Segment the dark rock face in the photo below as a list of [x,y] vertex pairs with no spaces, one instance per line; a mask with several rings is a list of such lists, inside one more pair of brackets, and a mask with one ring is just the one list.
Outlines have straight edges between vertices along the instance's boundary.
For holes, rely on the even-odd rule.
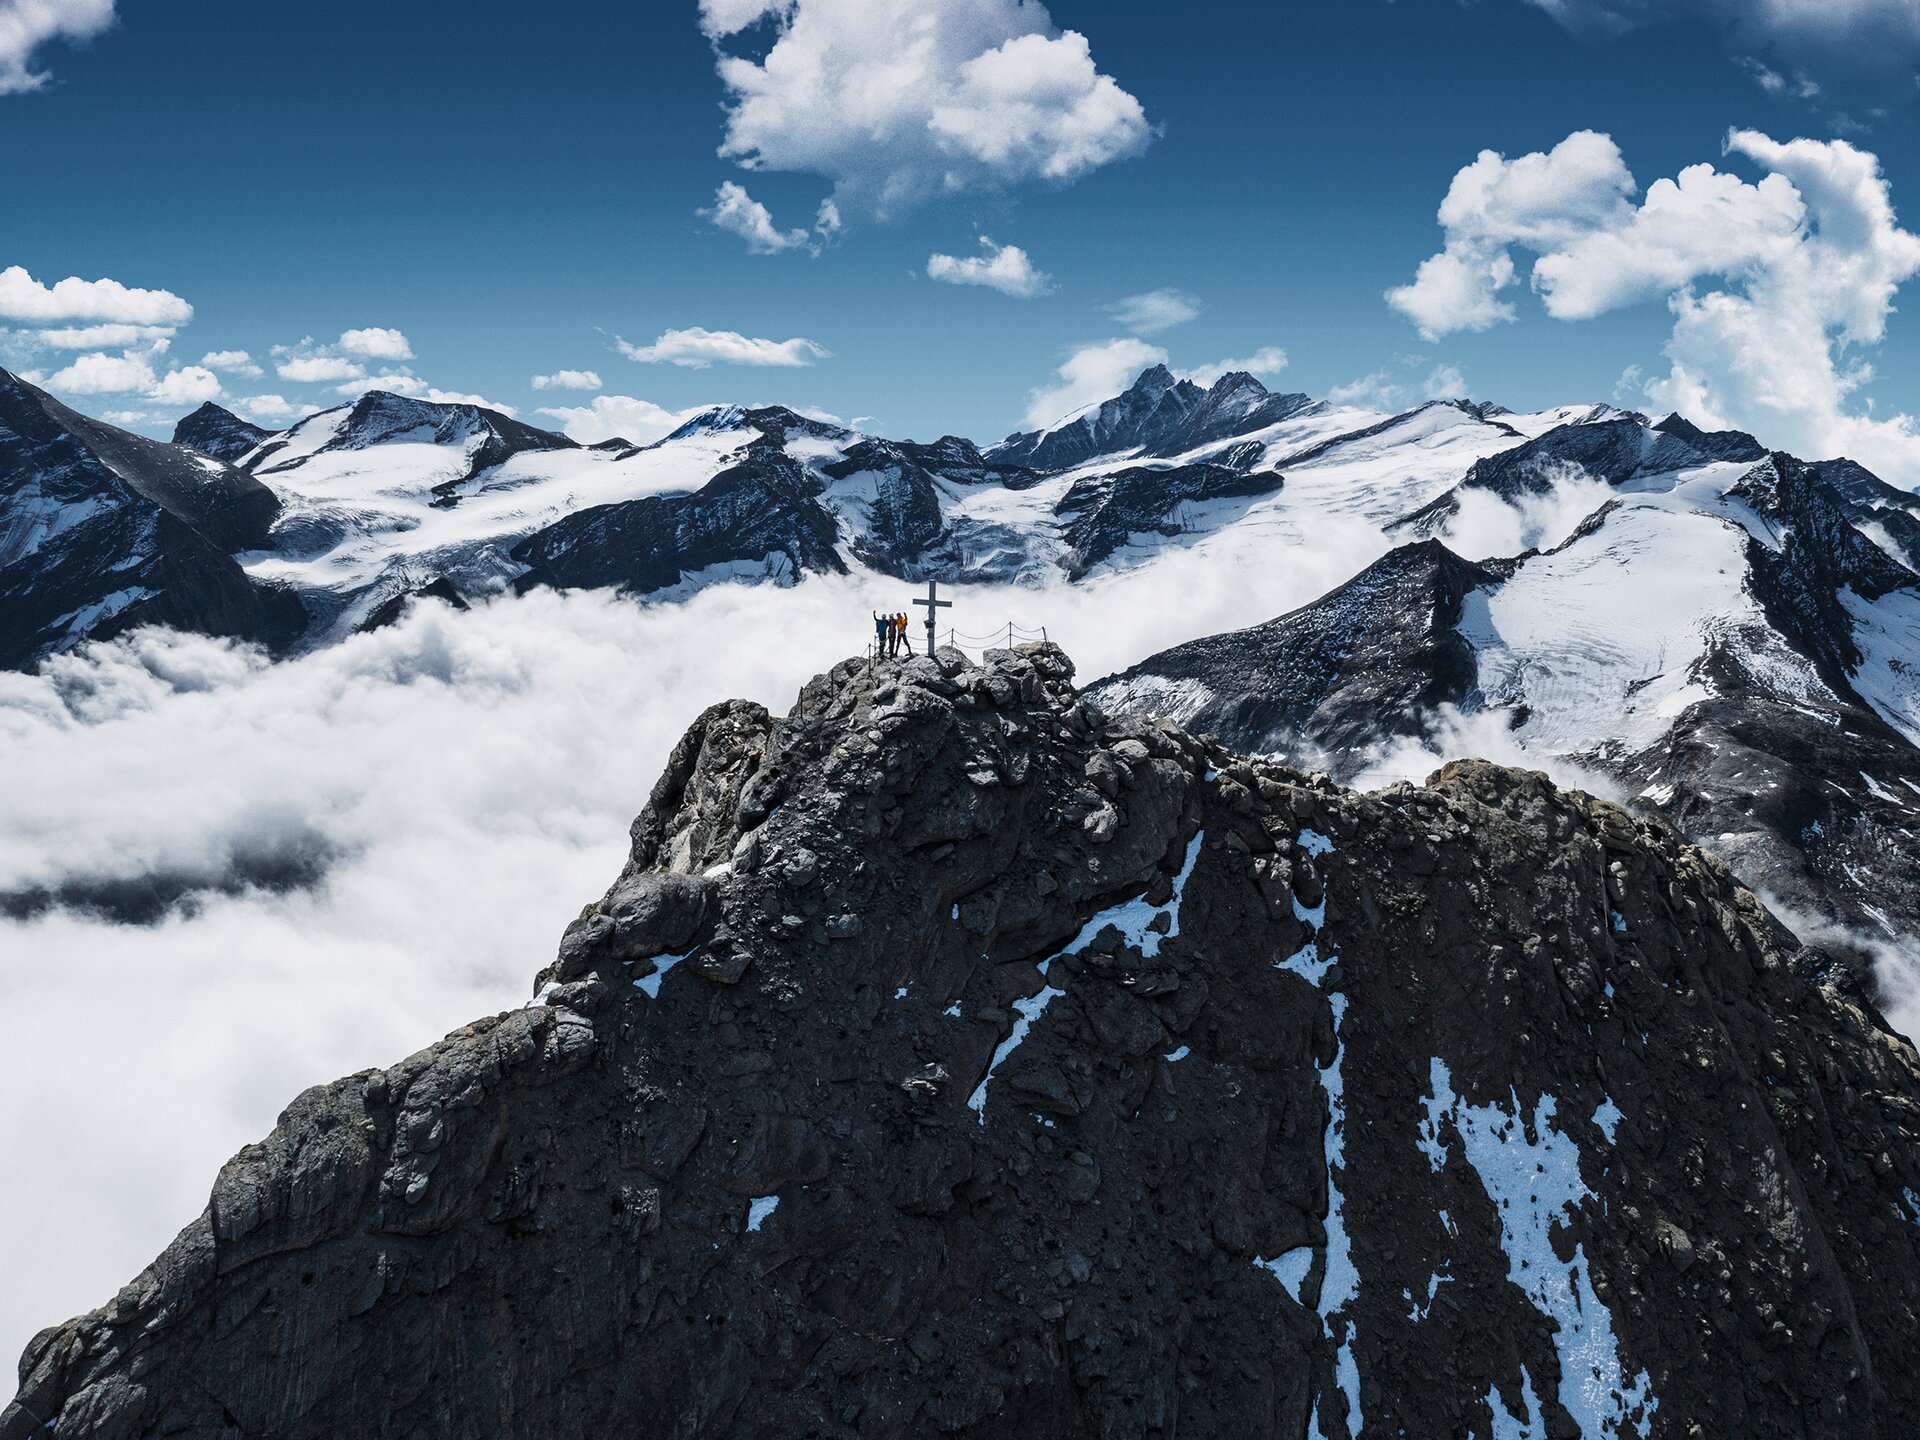
[[1160,721],[1112,720],[1072,692],[1065,656],[1040,646],[970,665],[956,652],[817,677],[783,720],[739,701],[709,709],[680,744],[636,825],[626,871],[569,929],[530,1007],[471,1025],[408,1060],[309,1091],[222,1171],[207,1211],[105,1308],[36,1337],[0,1440],[31,1436],[902,1436],[1437,1435],[1897,1437],[1920,1425],[1920,1380],[1907,1355],[1920,1311],[1920,1061],[1821,953],[1800,948],[1719,864],[1663,826],[1526,774],[1472,763],[1369,797],[1213,748]]
[[1277,492],[1285,482],[1277,471],[1247,472],[1228,465],[1205,463],[1161,468],[1132,467],[1075,481],[1056,507],[1070,552],[1066,565],[1068,579],[1080,579],[1138,534],[1174,536],[1201,523],[1203,514],[1209,524],[1223,523],[1223,516],[1208,513],[1213,502],[1247,500]]
[[1847,505],[1850,520],[1856,525],[1879,526],[1909,568],[1920,570],[1920,497],[1888,484],[1854,461],[1841,459],[1819,463],[1810,467],[1829,494],[1836,496]]
[[992,460],[1047,470],[1067,469],[1095,456],[1133,451],[1142,456],[1172,457],[1209,443],[1252,432],[1296,415],[1317,403],[1304,394],[1273,394],[1246,372],[1228,373],[1206,390],[1191,381],[1177,378],[1162,364],[1145,370],[1126,392],[1050,430],[1014,434],[985,453]]
[[0,668],[21,668],[92,638],[107,638],[149,622],[276,645],[291,640],[305,625],[304,611],[292,593],[252,581],[231,556],[263,542],[280,504],[268,488],[222,461],[132,434],[79,415],[36,387],[0,370]]
[[275,433],[250,423],[209,400],[176,424],[172,444],[186,446],[223,461],[236,462]]
[[1392,735],[1421,733],[1441,704],[1464,704],[1477,684],[1477,665],[1472,648],[1457,630],[1466,593],[1499,578],[1496,571],[1464,561],[1435,540],[1399,547],[1321,600],[1251,629],[1207,637],[1167,650],[1091,688],[1088,694],[1107,709],[1169,716],[1197,732],[1214,732],[1244,752],[1326,756],[1337,774],[1372,746]]
[[691,495],[660,495],[578,511],[515,546],[510,556],[530,569],[516,584],[522,591],[540,585],[568,588],[616,587],[641,596],[673,587],[688,574],[713,566],[752,564],[790,580],[804,572],[845,573],[846,567],[835,548],[837,533],[833,518],[819,503],[820,481],[801,463],[770,445],[749,447],[746,457]]

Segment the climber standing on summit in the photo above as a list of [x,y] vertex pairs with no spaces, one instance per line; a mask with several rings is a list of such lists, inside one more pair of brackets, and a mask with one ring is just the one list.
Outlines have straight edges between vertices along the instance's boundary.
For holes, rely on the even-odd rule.
[[875,635],[875,659],[887,658],[889,651],[889,641],[894,632],[893,616],[881,616],[878,612],[873,612]]

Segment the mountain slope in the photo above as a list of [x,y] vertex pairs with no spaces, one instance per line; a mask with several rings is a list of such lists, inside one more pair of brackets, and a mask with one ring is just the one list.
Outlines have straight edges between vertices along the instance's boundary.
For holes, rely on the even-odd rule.
[[306,623],[299,602],[290,592],[252,581],[231,554],[263,540],[280,507],[270,489],[225,462],[135,435],[80,415],[36,387],[0,370],[0,668],[21,668],[91,638],[111,636],[141,624],[159,624],[276,644],[293,639]]
[[1440,706],[1496,713],[1524,749],[1603,769],[1746,877],[1802,909],[1903,944],[1920,931],[1920,579],[1855,527],[1858,506],[1811,467],[1777,454],[1753,464],[1711,460],[1690,445],[1680,470],[1649,473],[1642,457],[1668,444],[1606,426],[1552,433],[1508,474],[1547,476],[1548,486],[1588,479],[1595,454],[1613,457],[1601,471],[1620,491],[1555,548],[1474,569],[1437,546],[1404,547],[1322,601],[1253,630],[1197,641],[1150,658],[1093,690],[1109,706],[1169,715],[1245,747],[1314,756],[1342,776],[1362,770],[1387,739],[1435,726]]
[[1458,631],[1464,599],[1477,586],[1498,582],[1498,573],[1463,560],[1434,540],[1400,547],[1318,602],[1250,629],[1205,637],[1163,652],[1090,688],[1088,693],[1109,710],[1158,715],[1199,731],[1214,731],[1250,753],[1290,755],[1307,761],[1328,753],[1337,774],[1389,736],[1421,733],[1440,706],[1465,704],[1477,680],[1474,652]]
[[532,1006],[471,1025],[406,1061],[311,1090],[221,1172],[208,1210],[109,1305],[33,1341],[0,1440],[40,1435],[523,1436],[1129,1437],[1264,1434],[1897,1437],[1920,1425],[1920,1381],[1906,1353],[1920,1314],[1920,1061],[1819,952],[1802,949],[1719,864],[1660,825],[1521,773],[1468,763],[1416,786],[1361,797],[1078,701],[1061,653],[1039,646],[970,667],[958,653],[817,677],[784,720],[738,701],[709,709],[672,755],[615,886],[570,928]]

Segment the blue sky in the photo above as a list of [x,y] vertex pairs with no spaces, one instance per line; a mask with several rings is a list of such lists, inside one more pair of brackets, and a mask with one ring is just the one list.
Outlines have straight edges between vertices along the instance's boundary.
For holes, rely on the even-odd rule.
[[[951,185],[925,184],[926,126],[905,110],[906,142],[867,146],[845,93],[788,85],[791,123],[761,127],[770,168],[748,170],[719,154],[738,96],[716,71],[716,47],[754,62],[816,30],[848,50],[896,0],[658,0],[644,5],[170,0],[51,0],[75,19],[20,60],[0,110],[12,160],[1,266],[21,266],[39,286],[70,276],[168,292],[193,306],[192,321],[123,345],[45,345],[49,310],[14,304],[0,362],[52,381],[77,406],[159,432],[206,393],[284,424],[258,397],[322,406],[367,375],[404,371],[412,388],[483,396],[546,425],[600,397],[607,426],[633,432],[708,400],[772,400],[859,418],[892,435],[996,437],[1093,390],[1156,348],[1187,371],[1255,357],[1268,384],[1393,406],[1456,390],[1518,408],[1616,397],[1650,410],[1679,399],[1793,449],[1851,448],[1896,473],[1920,445],[1891,421],[1913,408],[1920,340],[1892,306],[1913,268],[1898,230],[1873,248],[1866,317],[1854,293],[1801,302],[1796,277],[1852,268],[1825,250],[1783,260],[1795,217],[1763,214],[1762,190],[1727,198],[1752,234],[1725,256],[1632,227],[1647,185],[1703,163],[1751,188],[1781,164],[1809,194],[1827,152],[1765,162],[1722,150],[1729,130],[1852,144],[1875,158],[1894,207],[1920,192],[1913,72],[1920,45],[1901,0],[1777,1],[1780,24],[1729,28],[1733,0],[1477,0],[1351,0],[1168,7],[1139,0],[943,0],[949,54],[963,59],[1032,30],[1042,76],[1005,105],[1034,108],[1041,137],[1019,156],[970,161]],[[1456,233],[1435,220],[1453,177],[1485,148],[1514,159],[1544,151],[1545,210],[1516,221],[1496,203]],[[1473,267],[1510,261],[1518,278],[1491,296],[1387,303],[1450,238]],[[809,364],[684,366],[626,358],[617,341],[660,357],[662,334],[696,328],[776,343],[752,353]],[[1543,252],[1594,280],[1608,299],[1574,319],[1550,316],[1528,273]],[[730,182],[767,207],[780,253],[761,253],[702,215]],[[985,257],[979,237],[1024,251],[1029,278],[1003,253],[1001,289],[929,279],[930,256]],[[1195,318],[1141,335],[1111,309],[1125,297],[1172,288],[1196,302]],[[1099,82],[1084,112],[1049,118],[1080,35]],[[1800,368],[1755,379],[1739,360],[1779,320]],[[1608,188],[1606,155],[1553,151],[1582,130],[1606,136],[1639,189]],[[1673,307],[1682,294],[1728,293],[1753,313],[1695,317],[1682,337]],[[844,214],[829,243],[806,232],[837,183]],[[532,388],[532,375],[593,372],[600,391]],[[1722,224],[1710,197],[1667,227],[1696,233]],[[1620,241],[1660,253],[1621,281]],[[237,351],[265,373],[199,365],[204,354]],[[1877,75],[1835,60],[1852,49],[1888,59]],[[399,333],[356,351],[338,339],[354,329]],[[983,135],[1004,118],[992,104],[964,121]],[[1055,373],[1083,350],[1078,389]],[[741,11],[782,10],[730,34]],[[1803,384],[1828,398],[1774,403]],[[904,174],[911,194],[877,201]]]

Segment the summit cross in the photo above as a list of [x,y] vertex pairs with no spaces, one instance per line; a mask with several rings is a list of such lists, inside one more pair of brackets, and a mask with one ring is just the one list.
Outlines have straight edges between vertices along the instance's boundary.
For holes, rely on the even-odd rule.
[[936,651],[936,616],[938,608],[951,608],[952,602],[938,599],[937,594],[937,580],[930,579],[928,583],[928,595],[924,598],[917,598],[912,601],[914,605],[927,607],[925,620],[927,655],[931,657]]

